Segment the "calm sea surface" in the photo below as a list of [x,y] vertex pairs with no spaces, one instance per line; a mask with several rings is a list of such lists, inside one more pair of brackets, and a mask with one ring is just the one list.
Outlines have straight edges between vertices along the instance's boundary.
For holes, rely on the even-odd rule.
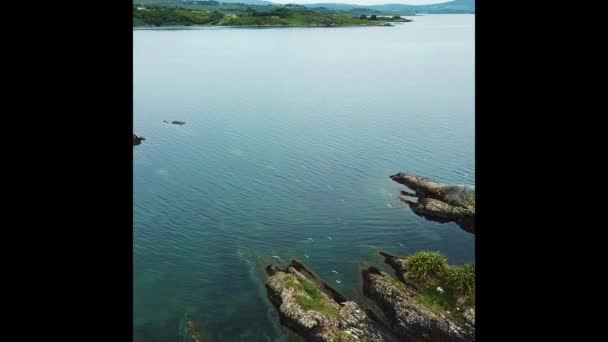
[[[292,256],[301,260],[348,297],[360,296],[360,266],[379,263],[375,252],[381,249],[401,255],[423,249],[442,251],[453,264],[475,261],[474,237],[452,223],[438,224],[419,217],[398,200],[400,186],[387,177],[399,171],[413,172],[446,182],[474,184],[474,15],[426,15],[395,27],[246,29],[215,28],[204,29],[134,30],[134,132],[147,138],[134,152],[134,341],[177,341],[179,322],[185,313],[199,320],[208,335],[215,341],[284,341],[276,312],[265,296],[263,264],[270,261],[287,263]],[[180,119],[187,122],[183,127],[162,122]]]

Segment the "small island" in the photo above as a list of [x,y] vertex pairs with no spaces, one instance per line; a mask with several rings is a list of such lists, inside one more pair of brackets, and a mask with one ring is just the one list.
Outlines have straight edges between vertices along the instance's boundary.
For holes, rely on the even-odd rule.
[[207,7],[203,6],[191,8],[154,5],[143,6],[139,5],[133,5],[133,27],[142,27],[185,26],[233,26],[256,27],[327,27],[350,26],[392,26],[392,22],[409,22],[413,20],[396,15],[378,15],[374,14],[368,15],[351,15],[338,12],[321,12],[301,6],[286,6],[265,8],[265,6],[227,7],[212,4]]

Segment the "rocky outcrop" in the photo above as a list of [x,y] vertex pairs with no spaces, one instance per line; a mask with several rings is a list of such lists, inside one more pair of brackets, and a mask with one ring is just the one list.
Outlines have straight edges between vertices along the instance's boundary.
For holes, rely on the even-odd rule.
[[143,137],[138,136],[134,134],[133,135],[133,146],[135,146],[141,144],[141,140],[142,141],[146,139]]
[[407,277],[407,266],[406,262],[404,258],[397,257],[384,252],[379,252],[379,254],[385,258],[384,262],[392,267],[398,279],[405,284],[411,287],[415,290],[419,290],[419,286],[412,280]]
[[[474,234],[475,230],[475,187],[466,185],[453,185],[436,182],[424,177],[405,173],[400,173],[389,176],[392,180],[406,186],[415,193],[403,191],[401,199],[408,204],[415,213],[428,219],[439,222],[455,222],[465,230]],[[417,197],[416,201],[409,200],[412,197]]]
[[402,341],[475,341],[474,327],[462,321],[454,319],[448,315],[432,311],[415,300],[416,292],[401,282],[393,278],[386,273],[374,267],[369,267],[362,272],[364,294],[378,305],[383,312],[392,330]]
[[286,270],[281,270],[271,265],[266,268],[269,277],[266,283],[268,298],[278,308],[282,324],[290,328],[308,341],[323,341],[327,342],[348,341],[384,341],[393,340],[389,337],[385,339],[380,330],[364,310],[359,307],[355,302],[349,301],[309,271],[301,264],[293,260]]

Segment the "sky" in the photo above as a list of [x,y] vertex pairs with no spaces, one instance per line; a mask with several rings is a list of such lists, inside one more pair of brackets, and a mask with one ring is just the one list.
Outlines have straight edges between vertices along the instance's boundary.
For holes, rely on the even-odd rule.
[[428,4],[441,3],[451,1],[449,0],[268,0],[275,3],[280,3],[284,4],[291,3],[303,4],[320,3],[342,3],[364,5],[394,4],[404,4],[415,5]]

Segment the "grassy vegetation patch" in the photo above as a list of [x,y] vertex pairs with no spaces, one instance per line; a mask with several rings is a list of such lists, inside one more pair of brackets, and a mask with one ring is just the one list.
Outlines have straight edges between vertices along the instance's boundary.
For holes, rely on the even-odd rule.
[[403,291],[406,291],[406,287],[405,284],[398,280],[392,277],[387,275],[386,277],[391,284],[399,289]]
[[437,286],[429,286],[420,292],[415,298],[418,302],[435,313],[438,314],[447,311],[456,312],[457,305],[457,301],[453,293],[450,289],[443,289],[443,292],[437,290]]
[[455,316],[462,316],[462,314],[467,307],[474,307],[475,303],[475,264],[467,264],[461,267],[447,264],[447,259],[438,252],[424,251],[420,251],[405,258],[407,272],[407,276],[415,281],[422,289],[414,296],[418,303],[436,313],[443,313],[448,311]]
[[295,276],[291,275],[287,275],[284,277],[284,281],[286,285],[290,288],[302,291],[304,291],[304,290],[301,284],[296,278]]
[[475,264],[468,264],[461,267],[449,267],[445,281],[447,286],[454,291],[456,295],[461,296],[474,296],[475,292]]
[[447,260],[445,257],[438,252],[428,251],[420,251],[411,255],[406,258],[407,264],[407,271],[408,277],[421,284],[425,284],[435,279],[441,278],[445,273],[448,267]]
[[307,296],[303,295],[296,296],[296,301],[305,311],[312,310],[317,312],[335,317],[339,316],[339,311],[333,307],[327,298],[317,289],[316,285],[311,282],[305,281],[299,281],[294,275],[287,275],[284,279],[286,285],[290,288],[305,292]]

